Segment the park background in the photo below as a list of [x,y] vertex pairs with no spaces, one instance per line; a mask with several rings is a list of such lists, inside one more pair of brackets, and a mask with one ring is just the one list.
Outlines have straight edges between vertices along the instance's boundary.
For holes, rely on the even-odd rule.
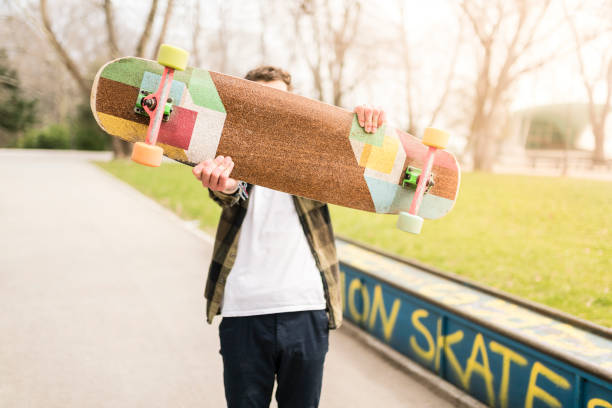
[[167,42],[191,51],[190,64],[239,76],[258,64],[280,65],[292,73],[297,93],[350,109],[364,102],[385,108],[392,123],[418,136],[429,124],[452,133],[451,149],[458,157],[465,172],[456,208],[446,218],[426,223],[421,237],[408,236],[394,229],[395,218],[332,207],[332,220],[338,233],[567,312],[605,326],[612,327],[612,214],[612,117],[612,2],[600,0],[464,1],[205,1],[155,0],[142,2],[50,0],[3,0],[0,29],[3,40],[0,52],[0,147],[112,150],[118,160],[100,165],[188,219],[196,220],[204,230],[213,232],[219,211],[185,166],[167,163],[159,170],[144,169],[122,159],[131,152],[129,146],[100,132],[88,108],[92,77],[103,63],[118,56],[131,55],[153,58],[160,43]]

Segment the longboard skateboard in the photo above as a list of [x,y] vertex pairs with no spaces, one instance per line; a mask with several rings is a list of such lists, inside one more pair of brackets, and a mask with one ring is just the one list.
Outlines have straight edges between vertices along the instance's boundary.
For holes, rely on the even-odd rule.
[[[411,207],[414,216],[432,219],[440,218],[453,208],[460,184],[460,170],[456,158],[442,146],[428,147],[415,137],[385,124],[374,134],[365,133],[352,112],[295,94],[267,87],[258,83],[211,71],[186,66],[186,58],[182,70],[170,68],[158,57],[159,62],[126,56],[102,65],[95,78],[91,95],[91,109],[99,125],[109,134],[131,142],[148,141],[148,127],[154,127],[154,115],[146,116],[144,98],[155,100],[151,96],[157,90],[158,99],[163,100],[162,87],[168,96],[163,114],[158,108],[160,120],[156,143],[165,156],[191,166],[220,155],[231,156],[235,164],[231,176],[240,180],[319,201],[377,213],[407,213]],[[422,200],[416,207],[413,199],[420,185]],[[432,175],[427,174],[428,157]]]

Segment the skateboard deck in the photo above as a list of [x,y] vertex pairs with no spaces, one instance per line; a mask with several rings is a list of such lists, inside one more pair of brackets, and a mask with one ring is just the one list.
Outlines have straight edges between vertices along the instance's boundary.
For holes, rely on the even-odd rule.
[[[157,145],[162,147],[167,157],[191,166],[220,155],[231,156],[235,164],[231,177],[253,184],[328,203],[372,212],[393,214],[408,210],[416,190],[401,186],[407,167],[422,168],[427,148],[415,137],[385,124],[374,134],[365,133],[352,112],[295,94],[275,89],[253,82],[211,71],[188,67],[183,71],[176,70],[170,92],[174,105],[169,119],[161,124]],[[154,61],[126,56],[103,65],[95,77],[91,97],[91,107],[98,124],[109,134],[131,142],[145,141],[149,118],[135,112],[135,103],[141,90],[156,92],[164,67]],[[424,196],[419,211],[420,217],[432,219],[441,217],[451,210],[457,197],[460,181],[460,171],[456,158],[447,150],[438,150],[435,156],[432,170],[435,184]]]

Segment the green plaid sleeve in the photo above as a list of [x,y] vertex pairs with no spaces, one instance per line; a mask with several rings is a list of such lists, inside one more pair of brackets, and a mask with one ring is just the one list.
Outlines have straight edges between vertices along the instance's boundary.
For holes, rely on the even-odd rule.
[[230,195],[223,193],[219,191],[215,191],[208,189],[210,197],[218,204],[223,208],[227,208],[231,207],[239,202],[240,198],[240,191],[238,190],[234,193]]

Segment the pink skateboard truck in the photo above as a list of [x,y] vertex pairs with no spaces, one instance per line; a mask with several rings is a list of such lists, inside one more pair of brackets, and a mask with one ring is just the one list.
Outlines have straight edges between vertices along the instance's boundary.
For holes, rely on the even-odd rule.
[[446,148],[449,138],[449,134],[441,130],[433,128],[426,128],[422,141],[428,148],[424,161],[424,169],[419,177],[417,187],[408,212],[400,212],[397,225],[400,230],[416,234],[420,234],[423,223],[423,218],[417,215],[424,195],[430,182],[431,176],[431,172],[434,160],[435,154],[437,150]]
[[162,120],[171,113],[166,109],[175,69],[181,70],[185,70],[189,56],[188,52],[182,49],[165,44],[162,44],[159,49],[157,60],[164,68],[163,74],[158,88],[155,93],[147,95],[139,101],[141,105],[139,108],[143,110],[149,116],[150,120],[145,142],[135,142],[131,158],[137,163],[152,167],[159,167],[161,163],[163,154],[163,149],[155,144],[156,143]]

